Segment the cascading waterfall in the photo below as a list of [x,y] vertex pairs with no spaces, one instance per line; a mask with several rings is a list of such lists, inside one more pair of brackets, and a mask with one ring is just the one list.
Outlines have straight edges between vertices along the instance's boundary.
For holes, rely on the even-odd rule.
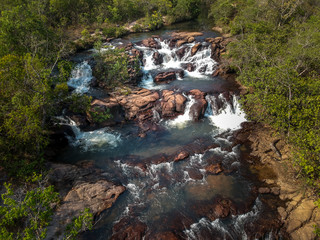
[[[183,45],[178,48],[171,49],[167,40],[162,41],[159,39],[155,40],[160,44],[161,48],[157,49],[148,48],[143,46],[134,46],[138,49],[144,52],[142,71],[144,75],[140,86],[149,89],[159,89],[163,88],[163,85],[158,85],[154,84],[152,74],[149,72],[154,71],[163,71],[173,69],[182,69],[182,66],[188,64],[192,64],[195,70],[193,71],[184,70],[185,76],[195,78],[201,79],[205,79],[213,73],[217,64],[211,57],[211,50],[210,46],[202,46],[192,57],[191,51],[192,47],[197,43],[191,43]],[[156,51],[163,56],[163,63],[159,65],[156,65],[153,60],[153,55]],[[186,48],[186,51],[183,57],[180,59],[176,52],[183,48]],[[178,80],[184,80],[178,76],[177,77]]]
[[232,103],[228,102],[220,93],[219,98],[219,99],[222,103],[222,107],[218,108],[216,105],[216,100],[214,96],[208,95],[206,97],[208,104],[208,108],[206,112],[206,116],[210,119],[211,124],[219,128],[221,132],[230,129],[232,130],[239,129],[242,122],[248,121],[246,119],[245,113],[241,110],[237,97],[233,96],[232,99]]
[[103,151],[105,147],[112,148],[117,147],[121,140],[121,135],[117,133],[110,133],[109,129],[105,128],[99,129],[98,130],[85,132],[80,130],[80,129],[77,125],[73,120],[62,117],[58,117],[57,119],[60,120],[61,124],[70,126],[73,132],[74,136],[67,136],[70,145],[74,147],[80,147],[84,151]]
[[188,97],[188,101],[186,104],[185,110],[183,115],[180,115],[176,118],[172,120],[167,121],[166,124],[168,127],[185,128],[190,121],[192,121],[192,117],[190,113],[191,108],[193,104],[195,104],[196,101],[195,101],[194,97],[190,96],[186,96]]
[[72,87],[76,93],[83,94],[89,91],[89,85],[93,77],[92,74],[92,70],[90,66],[87,61],[83,61],[83,62],[76,65],[71,74],[72,75],[68,82],[67,81],[68,86]]

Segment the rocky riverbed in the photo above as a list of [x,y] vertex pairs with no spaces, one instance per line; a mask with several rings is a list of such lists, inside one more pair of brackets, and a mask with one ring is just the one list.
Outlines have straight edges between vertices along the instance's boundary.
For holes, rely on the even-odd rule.
[[[254,239],[314,239],[313,224],[319,224],[319,215],[312,196],[295,177],[295,172],[290,167],[290,149],[283,139],[275,134],[273,130],[259,123],[246,122],[237,103],[237,96],[245,92],[235,80],[234,74],[220,64],[227,45],[232,39],[221,37],[203,37],[203,33],[193,32],[174,32],[168,37],[152,36],[139,42],[122,44],[129,56],[138,56],[141,61],[143,74],[142,81],[126,87],[126,93],[117,90],[93,99],[90,112],[111,112],[112,118],[97,123],[90,114],[80,115],[68,113],[68,117],[73,122],[64,124],[71,146],[54,160],[65,163],[52,164],[49,179],[61,193],[63,201],[54,215],[54,224],[49,228],[50,238],[59,235],[60,227],[88,206],[99,221],[92,232],[83,234],[83,239],[101,239],[106,236],[110,239]],[[54,136],[57,141],[56,146],[64,146],[67,140],[58,131]],[[104,85],[94,84],[102,89]]]

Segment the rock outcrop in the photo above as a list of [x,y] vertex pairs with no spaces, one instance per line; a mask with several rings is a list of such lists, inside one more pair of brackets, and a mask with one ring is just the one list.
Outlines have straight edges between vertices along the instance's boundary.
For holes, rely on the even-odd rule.
[[174,91],[167,90],[163,90],[162,93],[162,99],[160,103],[161,116],[165,118],[168,117],[173,117],[180,113],[183,113],[185,108],[185,104],[187,100],[183,95],[179,93],[175,93]]
[[195,104],[192,105],[190,109],[190,113],[195,121],[199,120],[204,117],[205,112],[208,105],[207,101],[205,99],[206,93],[203,92],[197,89],[195,89],[190,91],[189,90],[189,95],[193,96],[195,100]]
[[198,37],[203,35],[203,33],[199,32],[173,32],[171,35],[171,37],[169,45],[171,48],[175,47],[179,47],[186,43],[191,43],[195,41],[195,37]]
[[114,204],[119,196],[125,191],[125,187],[117,185],[108,181],[104,178],[99,170],[93,168],[93,164],[90,162],[84,162],[81,167],[65,164],[51,164],[48,176],[49,183],[54,185],[59,192],[62,198],[62,202],[55,211],[51,224],[48,228],[47,239],[56,239],[63,234],[66,225],[70,223],[74,217],[78,217],[85,208],[88,208],[94,216],[98,216],[100,213],[109,208]]
[[163,72],[159,73],[155,76],[154,81],[156,83],[168,83],[172,81],[176,80],[176,73],[173,71],[169,71],[171,72]]
[[316,239],[313,226],[320,226],[320,210],[315,206],[314,201],[316,200],[311,191],[305,188],[300,180],[295,177],[296,174],[293,168],[293,164],[290,160],[290,149],[283,139],[275,134],[274,130],[267,126],[262,124],[250,123],[242,123],[242,129],[237,131],[234,135],[238,143],[245,143],[247,140],[252,150],[251,155],[259,158],[261,163],[266,168],[271,169],[275,172],[271,175],[269,169],[267,174],[262,172],[259,179],[269,185],[258,189],[261,194],[270,194],[279,195],[279,198],[286,201],[285,206],[283,207],[278,207],[278,212],[282,219],[284,228],[289,234],[291,239]]
[[201,47],[202,46],[201,43],[198,43],[194,45],[191,49],[191,56],[194,56],[198,51]]
[[156,49],[161,49],[161,47],[159,43],[155,40],[156,39],[152,37],[147,39],[142,40],[142,42],[141,42],[143,46]]
[[153,56],[153,60],[155,65],[159,65],[163,63],[163,57],[157,50],[155,53],[154,51],[152,58]]

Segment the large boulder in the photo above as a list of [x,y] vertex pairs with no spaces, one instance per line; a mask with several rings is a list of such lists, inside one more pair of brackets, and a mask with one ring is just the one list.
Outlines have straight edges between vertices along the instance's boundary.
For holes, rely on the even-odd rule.
[[198,51],[202,45],[200,44],[202,43],[198,43],[194,45],[191,50],[191,56],[194,56]]
[[162,99],[160,103],[160,105],[161,113],[162,117],[172,117],[177,115],[178,114],[183,112],[185,108],[185,104],[187,99],[181,94],[180,93],[176,93],[173,91],[167,90],[163,90],[162,93]]
[[74,217],[78,217],[85,208],[88,208],[95,217],[105,210],[109,209],[116,201],[119,196],[125,191],[125,187],[108,181],[105,178],[99,170],[93,168],[93,163],[89,162],[83,162],[82,166],[78,166],[66,164],[51,164],[48,179],[49,183],[54,185],[59,192],[62,200],[55,212],[47,233],[47,239],[58,239],[63,234],[66,225],[70,223]]
[[186,53],[189,48],[187,47],[183,47],[179,49],[176,51],[176,53],[177,55],[179,59],[180,59],[185,56]]
[[159,65],[163,63],[163,56],[157,51],[155,52],[154,52],[153,56],[153,60],[155,65]]
[[205,169],[207,173],[212,174],[218,174],[222,172],[223,170],[222,165],[219,163],[215,164],[212,164],[206,167]]
[[158,49],[161,49],[161,47],[159,43],[153,38],[151,37],[152,38],[145,39],[142,41],[142,45],[144,45],[146,47]]
[[145,116],[145,114],[148,113],[148,117],[152,118],[153,116],[152,111],[147,111],[150,110],[154,107],[156,102],[159,98],[159,94],[157,92],[148,90],[146,89],[139,89],[131,92],[130,94],[126,95],[120,95],[115,97],[117,101],[125,110],[125,115],[127,120],[139,119],[139,115],[143,112]]
[[189,95],[190,95],[195,99],[195,103],[191,106],[190,111],[191,117],[192,115],[193,120],[197,121],[204,117],[205,112],[207,108],[208,104],[205,98],[206,95],[207,94],[197,89],[192,89],[194,90],[189,91]]
[[171,48],[178,47],[179,47],[186,43],[193,43],[191,42],[195,41],[195,37],[201,36],[204,34],[200,32],[174,32],[171,34],[171,38],[169,41],[169,45]]

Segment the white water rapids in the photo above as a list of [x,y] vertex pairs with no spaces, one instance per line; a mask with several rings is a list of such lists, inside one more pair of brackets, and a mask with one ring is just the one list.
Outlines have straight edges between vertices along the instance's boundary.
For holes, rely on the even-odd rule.
[[67,81],[68,86],[72,87],[76,93],[83,94],[89,91],[89,85],[93,77],[92,74],[92,70],[90,66],[87,61],[83,61],[83,62],[76,65],[71,74],[72,75],[68,82]]
[[[178,48],[171,49],[168,41],[161,41],[158,39],[155,40],[160,44],[161,48],[156,50],[156,49],[149,48],[142,46],[135,46],[136,48],[144,52],[143,59],[144,65],[142,66],[142,70],[144,74],[142,81],[140,86],[149,89],[159,89],[163,88],[163,85],[158,85],[154,84],[153,79],[151,72],[155,70],[159,70],[163,71],[171,69],[181,69],[184,64],[192,64],[194,71],[184,70],[184,76],[189,77],[200,79],[207,79],[209,75],[212,75],[214,71],[217,64],[211,57],[211,51],[210,46],[202,46],[202,48],[196,52],[196,54],[192,56],[191,51],[192,47],[197,43],[191,43],[183,45]],[[159,65],[156,65],[153,59],[153,53],[158,52],[163,58],[163,63]],[[181,59],[176,52],[183,48],[186,48],[185,53]],[[184,80],[178,76],[177,76],[177,80]]]

